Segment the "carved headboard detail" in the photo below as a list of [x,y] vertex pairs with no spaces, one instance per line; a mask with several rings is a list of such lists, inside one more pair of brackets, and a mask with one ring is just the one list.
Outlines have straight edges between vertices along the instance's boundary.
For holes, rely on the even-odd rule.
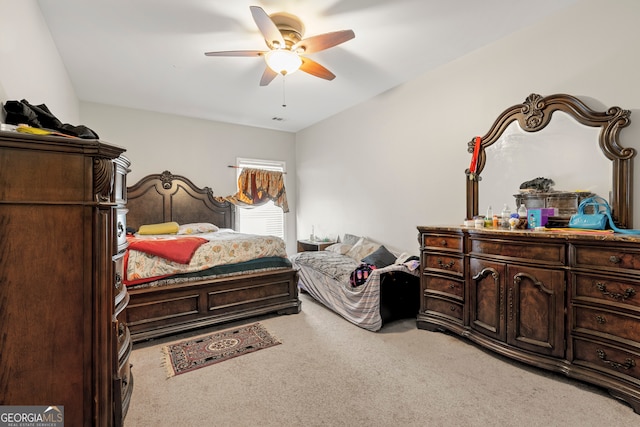
[[174,221],[180,224],[199,222],[207,222],[212,223],[222,228],[235,228],[235,207],[230,203],[217,201],[213,196],[213,192],[210,187],[199,188],[190,180],[184,176],[174,175],[170,171],[165,171],[160,174],[152,174],[143,178],[137,183],[127,188],[127,227],[137,229],[142,225]]

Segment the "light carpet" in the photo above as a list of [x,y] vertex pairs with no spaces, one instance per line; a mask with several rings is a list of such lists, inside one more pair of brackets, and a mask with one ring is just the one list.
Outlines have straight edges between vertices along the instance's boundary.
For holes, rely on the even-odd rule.
[[135,345],[131,358],[135,383],[131,404],[124,427],[155,426],[215,426],[219,427],[286,426],[404,427],[423,426],[561,426],[566,427],[639,426],[640,418],[628,405],[611,397],[602,389],[498,356],[458,337],[416,329],[415,319],[392,322],[378,332],[370,332],[354,326],[305,295],[301,295],[302,311],[296,315],[263,317],[242,323],[258,321],[285,343],[247,357],[239,357],[189,374],[167,379],[158,357],[160,347],[176,340],[227,328],[231,325]]

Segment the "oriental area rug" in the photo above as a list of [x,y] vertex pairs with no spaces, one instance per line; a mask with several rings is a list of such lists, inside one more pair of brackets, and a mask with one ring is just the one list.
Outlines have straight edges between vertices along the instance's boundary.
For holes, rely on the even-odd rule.
[[167,345],[162,348],[167,377],[171,377],[188,372],[246,354],[277,345],[282,343],[275,338],[259,323],[252,324],[216,332],[208,335],[196,337],[183,341]]

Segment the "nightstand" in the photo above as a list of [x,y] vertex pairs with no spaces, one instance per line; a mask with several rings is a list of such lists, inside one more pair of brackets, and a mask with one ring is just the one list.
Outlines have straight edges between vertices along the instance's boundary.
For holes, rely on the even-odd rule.
[[297,240],[297,252],[314,251],[320,251],[337,242],[314,241],[309,240]]

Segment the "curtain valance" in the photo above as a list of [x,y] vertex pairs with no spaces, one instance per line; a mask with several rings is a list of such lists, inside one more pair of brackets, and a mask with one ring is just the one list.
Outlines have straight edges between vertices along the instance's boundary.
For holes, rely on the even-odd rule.
[[219,198],[241,207],[259,206],[271,200],[273,201],[275,205],[281,207],[284,213],[289,212],[283,176],[283,172],[249,168],[243,168],[238,179],[238,192],[234,195]]

